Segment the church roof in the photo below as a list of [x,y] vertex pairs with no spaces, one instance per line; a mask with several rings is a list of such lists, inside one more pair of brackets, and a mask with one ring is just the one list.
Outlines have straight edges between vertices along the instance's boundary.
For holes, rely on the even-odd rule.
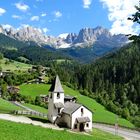
[[70,115],[83,105],[71,102],[67,102],[64,104],[64,108],[63,113],[69,114]]
[[55,79],[52,84],[49,90],[51,92],[57,92],[64,93],[64,90],[63,90],[58,74],[55,78]]

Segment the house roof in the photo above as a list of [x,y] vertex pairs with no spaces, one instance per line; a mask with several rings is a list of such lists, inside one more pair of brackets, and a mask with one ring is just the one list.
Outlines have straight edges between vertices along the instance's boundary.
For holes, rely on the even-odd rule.
[[58,108],[63,108],[65,106],[60,102],[58,103],[54,103],[55,107]]
[[70,115],[83,105],[71,102],[66,102],[64,105],[64,110],[62,112]]
[[90,122],[90,121],[89,117],[79,117],[76,119],[78,123],[83,123]]
[[73,100],[71,99],[75,99],[77,98],[69,95],[65,95],[64,99]]
[[64,93],[64,90],[63,89],[58,75],[57,75],[51,86],[49,90],[51,92],[57,92]]

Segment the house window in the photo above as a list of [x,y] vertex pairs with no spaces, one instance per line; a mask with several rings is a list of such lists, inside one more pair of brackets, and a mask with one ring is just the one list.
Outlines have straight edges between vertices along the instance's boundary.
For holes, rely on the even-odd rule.
[[81,116],[83,116],[84,112],[82,107],[81,110]]
[[74,129],[77,129],[77,124],[75,124],[74,127]]
[[59,100],[60,96],[60,93],[57,93],[57,97]]
[[89,124],[87,122],[86,127],[89,127]]

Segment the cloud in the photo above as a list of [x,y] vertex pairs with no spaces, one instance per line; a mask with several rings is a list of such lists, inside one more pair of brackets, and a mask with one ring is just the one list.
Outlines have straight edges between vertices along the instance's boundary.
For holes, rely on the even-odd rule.
[[60,18],[62,15],[63,14],[59,11],[55,11],[54,14],[56,18]]
[[41,16],[43,17],[47,16],[47,13],[42,13]]
[[29,19],[32,21],[39,21],[39,16],[33,16]]
[[17,15],[12,15],[12,18],[17,19],[22,19],[22,17]]
[[1,8],[0,9],[0,16],[1,16],[7,11],[5,9]]
[[43,33],[47,34],[46,33],[50,30],[47,28],[42,28]]
[[23,3],[19,2],[17,3],[15,3],[16,8],[23,12],[26,12],[29,8],[29,6]]
[[87,10],[90,6],[92,2],[92,0],[83,0],[83,8],[87,8]]
[[109,13],[108,12],[108,17],[109,21],[113,22],[111,29],[110,28],[111,33],[116,34],[121,34],[119,33],[126,34],[136,34],[138,30],[134,25],[135,24],[131,21],[126,19],[136,12],[136,10],[134,6],[139,4],[139,0],[100,0],[100,2],[102,2],[104,8],[107,8]]

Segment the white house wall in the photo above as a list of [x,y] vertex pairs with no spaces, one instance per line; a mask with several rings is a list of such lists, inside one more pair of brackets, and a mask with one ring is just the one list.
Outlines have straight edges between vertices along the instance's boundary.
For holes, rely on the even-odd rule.
[[[89,126],[87,128],[85,123],[84,131],[85,130],[92,130],[92,114],[88,109],[83,106],[82,106],[72,114],[71,127],[73,129],[74,129],[74,125],[76,122],[76,118],[81,117],[88,117],[90,120],[90,122],[87,122]],[[81,115],[81,108],[83,108],[83,115]],[[79,126],[78,125],[78,127],[79,127]]]

